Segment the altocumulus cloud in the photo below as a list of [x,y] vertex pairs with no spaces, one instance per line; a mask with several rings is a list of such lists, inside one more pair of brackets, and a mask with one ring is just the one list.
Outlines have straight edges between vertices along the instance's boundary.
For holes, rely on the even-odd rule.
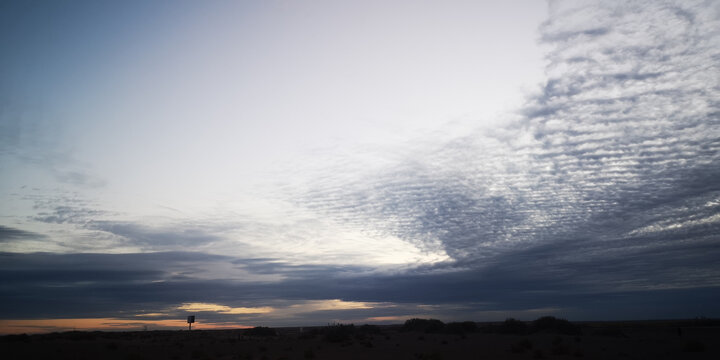
[[[447,254],[447,258],[386,272],[361,263],[304,264],[278,256],[256,257],[204,254],[238,229],[271,229],[273,224],[233,223],[153,227],[129,221],[99,219],[92,209],[55,207],[34,219],[47,224],[68,224],[127,242],[128,248],[162,252],[147,254],[2,254],[2,318],[81,316],[132,318],[144,314],[171,319],[192,308],[211,319],[270,325],[322,323],[332,320],[396,319],[427,314],[447,319],[501,319],[507,315],[532,316],[550,313],[585,319],[718,316],[720,292],[720,243],[720,108],[720,5],[717,1],[550,2],[550,18],[542,25],[540,39],[547,44],[547,80],[510,122],[443,143],[428,141],[412,145],[398,163],[373,173],[348,174],[332,168],[284,199],[308,213],[369,237],[400,239],[427,253]],[[33,234],[4,226],[0,231],[4,242],[27,241]],[[167,252],[188,246],[201,252]]]
[[550,18],[541,26],[541,39],[549,46],[547,80],[541,92],[530,99],[517,120],[503,128],[482,131],[429,150],[420,148],[401,165],[350,184],[316,188],[298,200],[323,213],[353,224],[373,224],[377,229],[410,241],[444,249],[455,261],[450,267],[469,270],[479,277],[500,271],[510,283],[533,279],[535,290],[599,293],[720,286],[720,273],[713,259],[718,259],[720,176],[719,156],[720,138],[718,35],[720,5],[716,2],[552,2]]

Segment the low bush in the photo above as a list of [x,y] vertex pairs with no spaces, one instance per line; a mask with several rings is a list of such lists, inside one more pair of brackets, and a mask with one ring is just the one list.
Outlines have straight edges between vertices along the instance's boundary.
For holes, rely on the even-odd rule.
[[246,330],[245,331],[245,335],[250,336],[276,336],[277,334],[275,330],[271,328],[265,327],[263,327],[259,326],[261,327],[256,327]]
[[304,353],[304,358],[307,359],[314,359],[315,357],[315,355],[312,349],[307,349]]
[[515,344],[511,345],[511,352],[516,353],[523,353],[528,350],[532,349],[533,346],[529,339],[524,339],[519,342]]
[[527,334],[527,326],[525,322],[517,320],[513,318],[508,318],[501,324],[496,328],[496,332],[506,334]]
[[478,331],[477,323],[470,321],[466,321],[464,322],[454,322],[445,324],[444,328],[444,332],[451,334],[460,334],[460,335],[468,333],[473,333]]
[[593,332],[593,335],[599,336],[612,337],[624,338],[628,337],[621,329],[615,328],[605,328],[601,329],[598,329]]
[[351,336],[355,333],[355,326],[352,324],[347,325],[341,324],[334,324],[326,327],[322,330],[324,337],[326,341],[335,343],[339,342],[343,342],[351,340]]
[[567,335],[581,335],[582,333],[580,327],[576,325],[571,323],[567,320],[553,317],[554,316],[546,316],[538,319],[532,322],[532,332],[549,332],[562,334]]
[[375,325],[372,325],[367,324],[360,326],[356,330],[360,333],[367,334],[380,334],[381,330],[379,326]]
[[435,319],[424,319],[414,318],[406,321],[402,327],[400,331],[418,331],[428,333],[434,333],[439,332],[443,330],[445,325],[442,321]]
[[702,342],[695,340],[691,340],[686,342],[683,348],[684,353],[685,352],[704,352],[705,350],[705,346]]

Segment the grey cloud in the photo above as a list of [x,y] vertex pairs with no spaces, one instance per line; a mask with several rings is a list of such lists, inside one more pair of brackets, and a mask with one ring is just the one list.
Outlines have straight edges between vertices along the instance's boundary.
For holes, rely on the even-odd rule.
[[169,229],[154,229],[140,224],[111,221],[94,221],[88,225],[87,228],[102,231],[123,237],[128,240],[130,244],[141,246],[148,249],[162,249],[175,248],[183,246],[198,246],[222,239],[201,229],[189,227]]
[[606,35],[611,30],[608,28],[604,28],[596,28],[563,32],[551,33],[547,33],[543,34],[542,39],[544,41],[554,43],[554,42],[574,40],[581,36],[585,40],[591,41],[595,37]]
[[0,225],[0,243],[5,242],[20,240],[29,239],[41,239],[45,237],[44,235],[15,228]]
[[86,224],[101,216],[106,215],[105,212],[97,210],[87,207],[82,204],[75,204],[74,201],[70,201],[66,199],[61,199],[62,205],[53,206],[51,211],[40,211],[34,218],[34,220],[46,223],[63,224]]
[[[580,287],[590,284],[607,291],[720,286],[717,267],[710,259],[718,256],[716,234],[720,232],[717,203],[720,192],[720,123],[717,100],[720,96],[718,69],[717,27],[720,18],[716,2],[629,3],[619,2],[574,3],[554,13],[542,28],[542,39],[554,47],[548,55],[550,76],[541,91],[522,110],[524,118],[501,129],[485,131],[446,144],[431,152],[419,148],[408,161],[355,182],[319,187],[299,197],[297,203],[368,232],[388,233],[422,246],[443,248],[454,260],[458,269],[470,267],[480,273],[499,264],[520,269],[520,274],[544,277],[538,284],[549,284],[559,273],[567,277],[566,292],[570,284]],[[603,267],[603,273],[591,277],[593,267]]]
[[34,220],[47,223],[75,225],[85,230],[98,231],[120,237],[125,240],[123,245],[139,246],[147,250],[160,250],[171,251],[176,249],[202,245],[221,240],[220,236],[212,233],[218,229],[214,227],[185,223],[170,227],[151,227],[138,222],[110,220],[106,220],[110,214],[104,211],[94,209],[86,204],[78,204],[63,199],[58,201],[61,205],[55,205],[51,202],[41,205],[41,209],[49,206],[52,209],[39,211]]
[[[3,281],[0,287],[1,318],[58,318],[83,316],[132,318],[141,313],[164,312],[168,318],[178,318],[184,314],[175,308],[185,302],[205,302],[237,307],[271,306],[281,308],[311,300],[341,299],[347,301],[383,302],[390,306],[370,310],[354,309],[331,311],[313,311],[290,318],[279,319],[259,314],[203,314],[205,320],[246,321],[256,324],[282,325],[293,324],[322,324],[337,318],[358,318],[418,313],[417,304],[435,304],[439,316],[465,319],[483,311],[510,313],[542,308],[557,308],[578,318],[606,318],[604,312],[614,311],[614,316],[622,317],[622,311],[637,311],[624,318],[641,318],[651,311],[672,312],[686,317],[700,315],[693,312],[711,308],[720,291],[717,287],[696,287],[692,289],[663,289],[598,291],[596,281],[583,287],[570,280],[577,275],[564,269],[554,269],[555,277],[546,277],[547,269],[539,274],[532,273],[542,267],[541,253],[554,251],[551,245],[541,249],[514,254],[515,259],[495,263],[485,269],[428,274],[420,271],[400,274],[344,276],[336,274],[332,268],[274,282],[248,282],[226,279],[202,279],[196,276],[204,264],[223,262],[241,264],[243,259],[197,253],[106,254],[1,254],[0,277]],[[602,267],[591,272],[603,274],[606,268],[618,266],[619,262],[601,262]],[[171,275],[179,269],[185,269],[190,276],[178,279]],[[278,261],[257,259],[248,263],[252,267]],[[682,302],[696,304],[691,307],[677,307]],[[27,279],[23,281],[12,281],[18,278]],[[710,317],[716,313],[706,312]]]

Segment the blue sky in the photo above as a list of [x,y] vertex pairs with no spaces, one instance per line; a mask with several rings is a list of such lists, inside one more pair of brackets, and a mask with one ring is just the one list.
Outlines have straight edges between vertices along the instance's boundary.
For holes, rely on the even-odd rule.
[[57,328],[52,319],[99,319],[114,324],[163,326],[196,312],[200,326],[309,325],[335,321],[398,322],[410,317],[434,317],[446,320],[492,320],[556,315],[576,319],[611,319],[719,316],[720,270],[717,265],[720,218],[718,75],[720,8],[712,1],[567,2],[563,1],[433,2],[401,1],[363,2],[146,2],[70,1],[66,2],[3,2],[0,38],[0,229],[1,325],[6,332]]

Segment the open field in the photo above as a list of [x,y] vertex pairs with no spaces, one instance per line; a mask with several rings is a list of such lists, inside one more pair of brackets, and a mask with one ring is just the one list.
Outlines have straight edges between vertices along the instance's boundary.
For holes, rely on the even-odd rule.
[[476,323],[477,327],[469,331],[445,326],[445,330],[427,332],[395,326],[359,326],[337,325],[327,327],[262,329],[254,334],[245,330],[145,331],[141,332],[70,332],[34,335],[13,335],[0,337],[0,345],[5,359],[199,359],[398,359],[691,359],[719,359],[720,353],[720,327],[716,322],[678,321],[649,321],[645,322],[593,322],[573,324],[579,332],[551,329],[539,331],[521,330],[512,333],[500,323]]

